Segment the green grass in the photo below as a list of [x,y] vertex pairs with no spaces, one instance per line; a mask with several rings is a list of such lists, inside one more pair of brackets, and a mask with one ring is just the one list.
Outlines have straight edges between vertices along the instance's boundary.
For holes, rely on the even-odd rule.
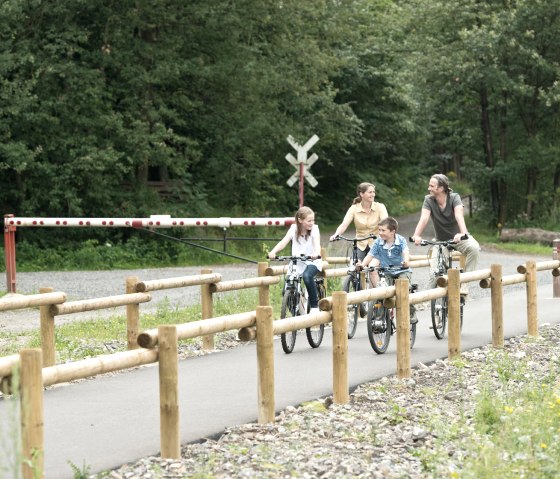
[[[548,374],[542,377],[531,373],[530,360],[511,355],[507,352],[497,350],[487,360],[485,371],[481,376],[477,388],[480,392],[473,405],[468,407],[459,415],[449,416],[443,407],[441,412],[426,419],[430,428],[435,431],[437,442],[432,448],[417,450],[415,454],[420,457],[425,472],[432,473],[436,477],[472,479],[500,477],[504,479],[533,478],[557,478],[560,467],[560,385],[557,379],[560,369],[557,359],[551,358]],[[454,457],[450,460],[447,450],[455,451]]]

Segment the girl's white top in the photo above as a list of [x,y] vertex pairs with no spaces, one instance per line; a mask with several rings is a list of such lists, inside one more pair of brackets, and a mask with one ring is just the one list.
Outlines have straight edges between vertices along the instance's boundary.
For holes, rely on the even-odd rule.
[[[297,224],[292,224],[289,231],[291,235],[292,243],[292,256],[298,256],[302,254],[308,256],[312,256],[315,254],[320,254],[319,252],[315,252],[313,247],[314,239],[317,238],[317,242],[320,243],[320,234],[318,225],[314,225],[309,236],[306,238],[301,236],[297,238]],[[320,272],[322,268],[322,259],[318,259],[313,261],[310,260],[305,262],[298,261],[297,266],[297,273],[302,274],[308,264],[314,264]]]

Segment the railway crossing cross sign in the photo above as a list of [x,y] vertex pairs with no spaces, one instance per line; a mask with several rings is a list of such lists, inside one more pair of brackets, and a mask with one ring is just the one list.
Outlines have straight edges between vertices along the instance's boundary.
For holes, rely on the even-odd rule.
[[287,154],[285,158],[289,163],[295,167],[297,171],[287,180],[288,186],[292,186],[299,178],[299,207],[303,206],[303,190],[304,180],[307,180],[311,187],[315,187],[318,183],[314,176],[309,171],[310,166],[317,161],[318,157],[314,152],[308,159],[307,153],[319,140],[318,136],[314,135],[303,145],[298,144],[290,134],[286,139],[297,152],[297,158],[290,153]]

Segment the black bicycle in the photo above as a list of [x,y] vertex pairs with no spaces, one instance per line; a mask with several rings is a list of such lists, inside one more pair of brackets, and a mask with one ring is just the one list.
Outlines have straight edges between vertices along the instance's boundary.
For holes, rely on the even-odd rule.
[[[348,271],[348,276],[344,279],[343,286],[343,290],[347,292],[358,291],[362,290],[361,274],[360,273],[355,266],[358,261],[358,250],[357,243],[360,241],[372,239],[376,239],[375,235],[371,234],[362,238],[349,238],[339,235],[336,236],[333,241],[344,240],[352,243],[351,252],[349,256]],[[359,317],[367,316],[367,305],[365,302],[358,304],[349,304],[347,310],[348,330],[348,338],[351,339],[355,334]]]
[[[298,274],[296,266],[298,261],[304,262],[313,259],[319,259],[308,256],[303,255],[299,256],[279,256],[274,259],[278,261],[289,261],[288,270],[285,276],[282,294],[281,319],[309,313],[310,307],[307,297],[302,275]],[[313,349],[319,347],[323,339],[324,333],[324,324],[320,324],[306,329],[306,334],[308,342]],[[285,333],[281,333],[281,344],[284,352],[288,354],[292,352],[294,348],[297,336],[297,330],[293,330]],[[316,276],[314,279],[317,289],[319,300],[326,296],[326,291],[323,278]]]
[[[430,245],[435,247],[432,253],[436,255],[436,267],[429,273],[436,278],[446,275],[449,269],[453,267],[453,258],[452,254],[455,250],[454,245],[456,245],[455,240],[439,241],[431,241],[422,239],[420,246],[426,246]],[[444,337],[447,324],[448,312],[448,298],[445,296],[431,301],[431,312],[432,328],[437,339],[443,339]],[[460,327],[462,331],[463,319],[463,312],[465,300],[462,294],[460,300]],[[467,240],[469,235],[463,235],[460,240]],[[409,238],[411,242],[414,239]]]
[[[379,299],[370,302],[368,309],[367,320],[367,327],[369,340],[373,350],[378,354],[386,353],[391,337],[396,331],[395,316],[395,308],[384,306],[383,299]],[[376,266],[363,269],[368,274],[372,271],[377,271],[379,277],[379,281],[377,287],[385,287],[389,285],[386,277],[396,278],[403,269],[389,268]],[[412,349],[414,345],[416,336],[416,323],[410,323],[410,348]],[[409,289],[411,293],[417,291],[417,284],[410,284]]]

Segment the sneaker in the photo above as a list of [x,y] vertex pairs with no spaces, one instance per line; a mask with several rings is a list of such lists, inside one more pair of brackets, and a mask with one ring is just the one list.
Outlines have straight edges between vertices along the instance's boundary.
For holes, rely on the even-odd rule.
[[418,323],[418,319],[416,313],[414,313],[414,314],[410,319],[410,324],[416,324]]
[[316,314],[320,313],[320,309],[317,307],[315,308],[310,308],[310,310],[309,314]]
[[467,286],[465,285],[461,285],[460,290],[460,295],[463,296],[468,296],[469,294],[469,290]]

